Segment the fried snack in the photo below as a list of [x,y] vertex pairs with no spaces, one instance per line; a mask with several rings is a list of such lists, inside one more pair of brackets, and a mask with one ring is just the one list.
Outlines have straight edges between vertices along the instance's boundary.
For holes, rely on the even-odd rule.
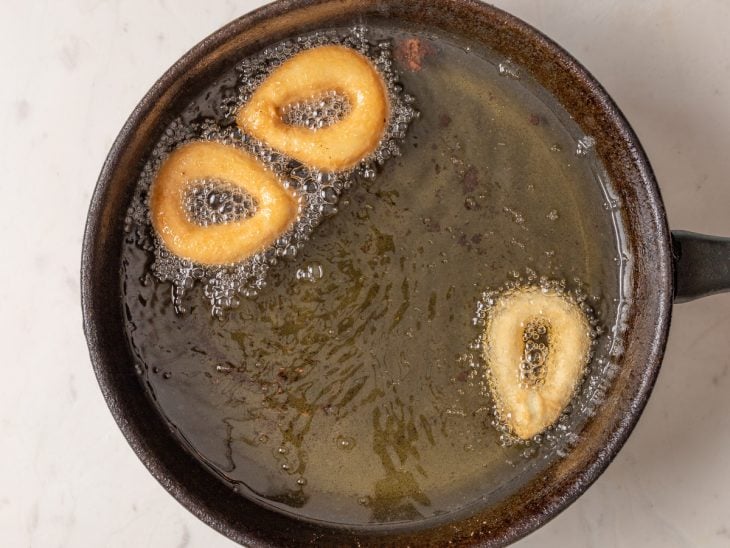
[[[214,142],[194,142],[185,145],[173,152],[162,164],[151,187],[150,209],[153,227],[169,251],[178,256],[202,265],[219,265],[239,262],[264,249],[292,226],[298,214],[297,198],[284,188],[275,176],[266,170],[262,164],[242,150]],[[240,188],[251,196],[258,206],[252,216],[234,222],[204,226],[194,222],[184,207],[185,195],[194,183],[211,179],[222,180]]]
[[483,347],[490,374],[490,387],[497,406],[498,415],[516,436],[525,440],[532,438],[554,423],[572,398],[589,360],[592,340],[590,327],[586,315],[576,303],[566,295],[554,290],[544,290],[538,287],[527,287],[508,292],[499,297],[488,317],[484,334]]
[[[271,73],[253,94],[249,101],[238,110],[236,122],[243,131],[285,154],[312,168],[333,172],[351,168],[376,150],[384,133],[389,116],[389,101],[386,86],[380,74],[367,58],[354,50],[343,46],[329,45],[318,47],[296,54]],[[283,116],[290,105],[315,100],[332,91],[345,98],[349,105],[349,112],[341,119],[325,127],[315,129],[287,124]]]

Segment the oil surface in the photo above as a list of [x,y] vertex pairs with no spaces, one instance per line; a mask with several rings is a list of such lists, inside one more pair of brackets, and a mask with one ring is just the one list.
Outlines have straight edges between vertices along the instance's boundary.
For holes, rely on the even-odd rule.
[[[415,99],[422,116],[410,126],[400,157],[389,161],[374,181],[361,177],[341,195],[337,214],[325,219],[295,257],[270,267],[266,287],[218,320],[211,317],[208,300],[198,285],[188,290],[188,312],[175,314],[169,283],[158,283],[150,273],[151,251],[130,238],[123,251],[122,287],[129,339],[145,386],[185,446],[240,493],[287,512],[322,521],[361,524],[420,520],[500,499],[570,449],[605,387],[611,370],[610,349],[620,342],[623,276],[629,256],[622,248],[616,202],[591,151],[592,139],[582,135],[560,107],[514,65],[487,52],[470,50],[449,39],[370,27],[372,37],[393,39],[403,86]],[[605,328],[582,390],[558,427],[530,445],[512,444],[494,424],[484,362],[473,342],[479,339],[478,305],[486,290],[503,286],[506,281],[541,276],[562,281],[588,298]],[[220,96],[211,91],[189,109],[216,112],[207,104]]]

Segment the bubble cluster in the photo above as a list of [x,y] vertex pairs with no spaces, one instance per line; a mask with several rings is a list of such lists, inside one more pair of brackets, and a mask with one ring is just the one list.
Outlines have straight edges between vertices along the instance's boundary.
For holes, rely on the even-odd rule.
[[508,59],[498,64],[498,71],[500,75],[509,78],[517,80],[521,78],[519,67],[511,60]]
[[575,152],[577,156],[587,156],[590,152],[596,145],[596,140],[592,136],[586,135],[577,140],[576,150]]
[[[223,317],[226,310],[238,306],[241,297],[254,297],[265,287],[268,270],[279,261],[296,257],[315,229],[324,219],[337,213],[337,204],[343,192],[359,180],[372,180],[386,161],[401,154],[400,147],[409,125],[419,114],[413,105],[415,99],[404,91],[394,67],[391,40],[369,42],[365,27],[356,27],[346,31],[317,32],[282,42],[240,62],[236,69],[237,92],[224,95],[216,109],[218,117],[183,123],[183,116],[172,121],[162,135],[142,171],[125,223],[127,238],[154,255],[151,271],[160,282],[171,282],[173,303],[177,313],[185,313],[185,296],[195,285],[201,285],[214,317]],[[269,247],[239,263],[216,266],[201,265],[176,256],[167,249],[151,227],[149,205],[149,189],[161,164],[173,150],[193,140],[209,140],[240,148],[253,155],[280,179],[284,187],[295,192],[299,200],[299,215],[293,226]],[[352,169],[335,173],[317,171],[287,157],[241,131],[235,124],[235,114],[271,72],[296,53],[318,46],[335,44],[352,48],[368,58],[379,72],[386,86],[390,105],[390,118],[377,149]],[[224,181],[195,181],[184,200],[191,220],[202,225],[231,222],[255,214],[257,203]],[[335,91],[290,106],[283,114],[284,122],[312,129],[326,127],[347,115],[350,106],[346,99]],[[321,272],[315,269],[301,278],[313,281],[321,277]]]
[[321,265],[314,263],[316,264],[311,264],[303,268],[298,269],[296,273],[296,279],[301,281],[305,281],[313,283],[322,278],[324,274],[323,269]]
[[207,179],[205,180],[191,182],[183,200],[183,207],[190,221],[201,226],[205,226],[235,222],[255,215],[258,205],[255,199],[241,189],[225,181],[216,179]]
[[523,338],[524,346],[523,357],[519,365],[520,375],[520,383],[526,387],[535,387],[543,384],[547,373],[545,366],[549,349],[548,323],[540,318],[527,323],[523,332]]
[[351,110],[351,105],[347,98],[336,91],[332,90],[306,101],[292,103],[285,108],[281,116],[283,122],[290,125],[303,127],[312,130],[322,129],[333,125],[344,118]]

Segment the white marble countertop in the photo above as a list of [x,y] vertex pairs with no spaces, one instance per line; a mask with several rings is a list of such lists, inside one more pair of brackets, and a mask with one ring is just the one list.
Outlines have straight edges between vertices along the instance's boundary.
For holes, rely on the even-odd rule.
[[[221,547],[233,544],[197,520],[167,494],[131,452],[106,407],[91,369],[81,327],[78,274],[83,226],[95,180],[110,145],[130,111],[159,75],[190,47],[223,24],[264,2],[257,1],[137,0],[79,0],[4,2],[0,20],[1,118],[0,150],[3,248],[0,254],[0,336],[6,352],[0,384],[0,435],[3,457],[0,469],[0,543],[4,546]],[[607,87],[637,131],[657,172],[673,228],[730,235],[730,3],[719,0],[660,0],[597,2],[574,0],[503,0],[494,2],[531,23],[568,49]],[[730,546],[730,317],[730,294],[676,307],[669,346],[657,386],[638,427],[613,464],[588,492],[555,520],[523,541],[521,546],[646,546]]]

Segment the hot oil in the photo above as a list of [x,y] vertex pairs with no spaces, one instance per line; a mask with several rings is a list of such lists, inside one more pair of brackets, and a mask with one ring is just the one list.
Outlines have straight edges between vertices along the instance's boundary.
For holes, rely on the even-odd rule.
[[[592,151],[593,140],[581,134],[563,110],[513,64],[483,51],[472,51],[446,39],[370,27],[370,37],[393,39],[402,87],[415,97],[422,116],[409,127],[400,156],[385,163],[377,179],[358,175],[339,197],[338,212],[320,224],[293,257],[270,264],[265,287],[227,312],[223,321],[211,317],[209,298],[199,284],[187,287],[188,312],[176,315],[169,284],[157,282],[150,272],[151,250],[132,238],[124,249],[123,288],[130,340],[145,386],[185,446],[241,494],[290,513],[318,520],[356,525],[421,520],[499,501],[569,450],[609,382],[621,341],[621,316],[628,305],[623,290],[629,257],[623,248],[617,203]],[[477,342],[481,333],[479,310],[489,289],[534,281],[540,276],[559,281],[588,301],[605,327],[581,392],[558,426],[530,444],[516,443],[495,425],[485,368]],[[229,75],[181,116],[186,121],[202,115],[224,119],[217,103],[230,94],[235,75]]]

